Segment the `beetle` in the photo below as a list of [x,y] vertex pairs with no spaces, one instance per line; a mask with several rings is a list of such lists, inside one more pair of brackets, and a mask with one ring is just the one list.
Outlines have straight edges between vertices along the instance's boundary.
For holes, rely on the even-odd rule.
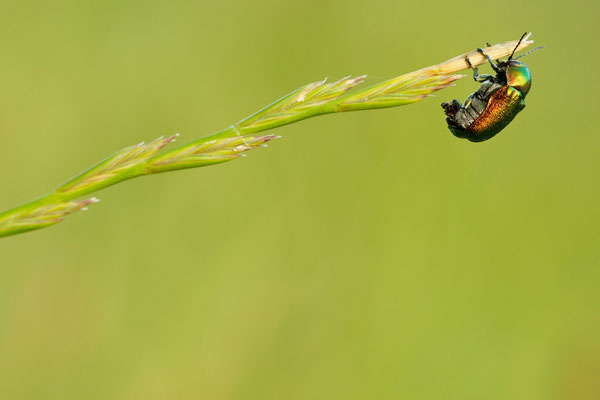
[[527,33],[521,37],[509,58],[505,61],[499,61],[496,65],[487,54],[480,48],[476,50],[486,58],[497,75],[478,74],[478,67],[473,67],[467,55],[466,61],[473,70],[473,79],[477,82],[483,82],[478,90],[467,98],[464,106],[456,99],[442,104],[446,117],[448,128],[454,136],[467,139],[472,142],[480,142],[490,139],[506,127],[525,106],[524,100],[531,87],[531,75],[526,65],[516,60],[521,57],[541,48],[541,46],[525,54],[513,59],[514,54]]

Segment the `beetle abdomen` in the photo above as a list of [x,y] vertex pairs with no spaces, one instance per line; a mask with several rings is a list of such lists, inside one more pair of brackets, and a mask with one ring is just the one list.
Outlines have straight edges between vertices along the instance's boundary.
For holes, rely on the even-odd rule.
[[493,93],[490,97],[485,108],[477,118],[466,128],[467,138],[472,141],[484,141],[494,136],[510,123],[514,118],[525,106],[524,99],[520,92],[512,87],[507,85],[500,88]]

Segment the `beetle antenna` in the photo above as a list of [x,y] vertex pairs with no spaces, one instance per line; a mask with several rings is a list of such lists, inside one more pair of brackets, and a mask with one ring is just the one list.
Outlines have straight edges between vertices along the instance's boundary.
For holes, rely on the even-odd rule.
[[517,49],[522,41],[527,36],[528,32],[525,32],[519,40],[519,41],[513,51],[511,55],[508,59],[507,61],[513,60],[512,59],[514,54]]
[[546,46],[540,46],[528,51],[528,52],[518,56],[519,57],[514,58],[515,60],[527,55],[531,54],[531,53],[544,48]]

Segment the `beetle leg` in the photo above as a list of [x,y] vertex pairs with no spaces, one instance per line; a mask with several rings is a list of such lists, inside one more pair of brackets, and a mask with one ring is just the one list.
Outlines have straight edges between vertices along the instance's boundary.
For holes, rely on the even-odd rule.
[[498,67],[494,64],[490,57],[480,48],[477,48],[477,51],[485,57],[488,61],[495,72],[498,73],[499,71]]
[[473,78],[476,82],[477,81],[478,73],[478,68],[473,66],[468,56],[465,56],[465,60],[470,68],[473,70]]
[[474,94],[471,94],[466,100],[464,106],[464,108],[466,108],[471,104]]
[[477,82],[484,82],[489,80],[493,80],[495,79],[494,76],[487,74],[475,75],[476,71],[474,73],[474,80]]
[[479,82],[483,82],[488,80],[493,77],[491,75],[485,74],[479,75],[478,72],[478,68],[473,66],[468,57],[466,55],[465,59],[471,69],[473,69],[473,77],[474,81]]

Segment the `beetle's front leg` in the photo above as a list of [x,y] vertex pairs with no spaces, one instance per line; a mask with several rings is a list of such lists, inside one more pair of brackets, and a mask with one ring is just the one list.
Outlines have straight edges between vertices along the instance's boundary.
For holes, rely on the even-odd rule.
[[485,53],[483,49],[479,48],[477,48],[477,51],[481,54],[487,59],[491,66],[493,70],[497,73],[499,72],[499,70],[497,66],[496,66],[487,53]]

